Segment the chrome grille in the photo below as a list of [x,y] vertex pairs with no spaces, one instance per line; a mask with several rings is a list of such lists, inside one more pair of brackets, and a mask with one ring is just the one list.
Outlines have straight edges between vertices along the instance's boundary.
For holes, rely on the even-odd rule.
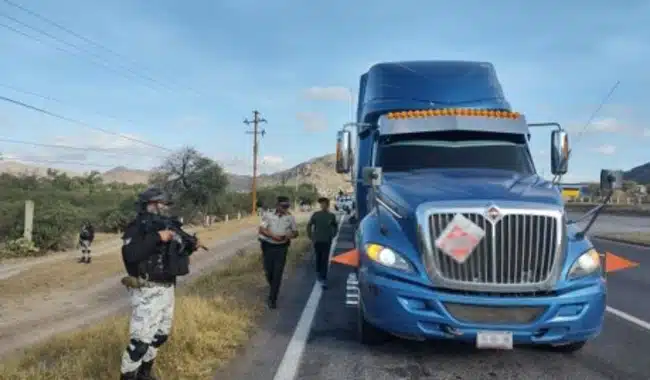
[[466,262],[459,264],[432,244],[451,221],[456,213],[449,213],[436,213],[429,216],[429,227],[431,236],[432,268],[442,280],[458,283],[494,285],[533,285],[543,283],[549,279],[552,274],[560,247],[561,224],[556,216],[546,215],[517,214],[509,213],[504,215],[497,222],[491,223],[482,213],[460,213],[487,232]]

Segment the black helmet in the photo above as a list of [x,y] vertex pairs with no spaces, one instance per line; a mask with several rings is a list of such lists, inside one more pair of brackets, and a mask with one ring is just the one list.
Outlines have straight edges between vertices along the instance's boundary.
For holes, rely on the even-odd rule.
[[161,202],[167,204],[172,204],[171,200],[167,194],[162,190],[156,187],[152,187],[139,194],[137,203],[143,206],[151,202]]

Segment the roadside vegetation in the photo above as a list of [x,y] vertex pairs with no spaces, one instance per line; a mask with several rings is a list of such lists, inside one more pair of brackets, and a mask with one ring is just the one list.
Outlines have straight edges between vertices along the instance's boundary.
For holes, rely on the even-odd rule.
[[[160,351],[156,366],[161,379],[181,379],[194,380],[212,378],[213,373],[234,358],[253,333],[264,311],[266,288],[259,249],[239,252],[213,272],[199,277],[177,290],[176,311],[173,330],[169,341]],[[42,344],[33,347],[0,363],[0,378],[8,380],[41,380],[114,379],[119,368],[121,355],[128,339],[128,316],[122,315],[107,319],[96,325],[73,333],[60,335]],[[310,244],[304,236],[293,241],[289,254],[286,271],[287,275],[303,260]],[[304,230],[304,224],[298,227]]]
[[[0,196],[4,200],[0,206],[0,259],[39,256],[49,253],[74,248],[79,228],[83,220],[92,221],[97,233],[97,240],[114,238],[135,215],[134,204],[137,194],[146,188],[147,184],[130,185],[118,183],[103,183],[99,172],[92,172],[83,177],[70,177],[64,173],[49,168],[46,176],[0,174]],[[202,155],[192,148],[185,148],[169,156],[153,173],[150,183],[162,186],[172,194],[176,203],[174,213],[184,218],[186,224],[201,224],[206,215],[216,216],[218,222],[228,213],[231,217],[240,213],[244,216],[251,212],[250,192],[227,192],[228,177],[218,163]],[[258,193],[259,205],[269,207],[273,205],[275,196],[282,193],[309,203],[314,203],[318,195],[314,185],[304,183],[297,190],[293,187],[280,186],[260,189]],[[25,200],[31,200],[35,203],[33,238],[31,242],[23,239]]]

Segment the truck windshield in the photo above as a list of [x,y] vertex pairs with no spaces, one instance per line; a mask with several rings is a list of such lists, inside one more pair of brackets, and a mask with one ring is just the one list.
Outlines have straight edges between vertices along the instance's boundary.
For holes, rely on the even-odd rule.
[[425,133],[385,136],[381,137],[378,145],[376,157],[376,165],[381,166],[384,172],[396,172],[430,168],[437,169],[451,168],[466,169],[494,169],[511,171],[526,175],[533,175],[535,171],[526,143],[526,137],[521,135],[472,132],[436,132],[434,133]]

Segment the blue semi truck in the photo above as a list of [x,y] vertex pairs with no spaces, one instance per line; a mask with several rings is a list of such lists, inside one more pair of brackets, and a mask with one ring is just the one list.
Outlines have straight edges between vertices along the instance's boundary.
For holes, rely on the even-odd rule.
[[[357,120],[337,132],[336,172],[351,174],[355,197],[357,226],[354,245],[359,259],[347,280],[347,304],[357,309],[358,339],[365,344],[379,343],[390,335],[413,340],[450,339],[472,342],[479,348],[511,349],[516,344],[540,344],[562,352],[574,352],[601,332],[606,305],[606,283],[602,260],[585,234],[622,180],[622,171],[601,170],[601,188],[608,194],[603,203],[580,219],[589,222],[581,231],[574,220],[568,220],[556,179],[567,172],[570,153],[568,135],[558,123],[528,124],[525,116],[510,109],[492,63],[459,61],[418,61],[376,63],[360,79]],[[551,126],[551,163],[554,180],[549,182],[538,175],[529,149],[530,129]]]

